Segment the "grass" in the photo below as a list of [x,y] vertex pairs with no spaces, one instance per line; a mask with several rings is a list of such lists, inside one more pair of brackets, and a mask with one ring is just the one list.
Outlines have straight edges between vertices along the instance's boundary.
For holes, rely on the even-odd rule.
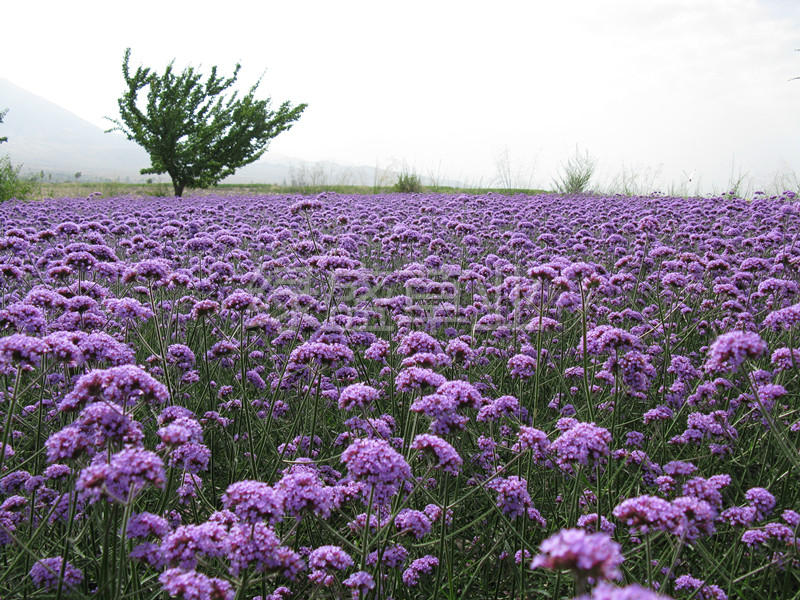
[[[75,197],[87,197],[93,194],[105,198],[129,196],[144,197],[164,197],[172,195],[172,186],[168,183],[77,182],[41,182],[31,195],[31,199]],[[334,192],[342,194],[377,195],[396,191],[394,184],[382,186],[350,185],[286,185],[266,183],[253,183],[249,184],[222,184],[205,190],[187,189],[185,195],[219,194],[244,195],[315,194],[325,192]],[[496,187],[481,188],[473,187],[458,187],[437,185],[434,190],[438,193],[451,194],[481,194],[494,193],[512,196],[518,194],[535,195],[549,192],[541,189],[523,189]],[[423,186],[420,191],[426,191],[429,186]]]

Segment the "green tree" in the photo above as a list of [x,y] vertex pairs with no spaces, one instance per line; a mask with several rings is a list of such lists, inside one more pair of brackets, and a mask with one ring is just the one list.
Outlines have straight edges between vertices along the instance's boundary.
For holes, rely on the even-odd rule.
[[[168,174],[172,181],[175,195],[180,197],[186,187],[205,188],[214,185],[240,168],[255,161],[265,153],[270,140],[290,128],[308,105],[302,104],[293,107],[287,100],[275,111],[270,109],[270,99],[259,100],[254,97],[260,78],[244,97],[237,99],[237,91],[228,97],[224,94],[236,81],[240,68],[238,63],[231,78],[218,77],[216,65],[204,83],[202,74],[190,66],[177,75],[173,70],[174,60],[170,62],[163,74],[159,75],[148,68],[140,66],[132,73],[129,65],[131,49],[125,51],[122,70],[127,89],[118,100],[121,120],[106,118],[116,125],[107,131],[120,131],[145,149],[150,155],[151,166],[140,170],[142,174]],[[139,96],[146,88],[146,103],[139,102]]]
[[[0,111],[0,124],[2,124],[5,117],[8,111],[8,109],[7,109]],[[8,137],[0,137],[0,143],[3,143],[8,141]]]
[[[13,165],[8,155],[4,155],[0,157],[0,202],[4,202],[12,198],[26,198],[32,195],[34,191],[34,184],[31,180],[20,177],[20,172],[23,165]],[[0,110],[0,123],[1,125],[9,109]],[[9,141],[5,135],[0,138],[0,144]]]

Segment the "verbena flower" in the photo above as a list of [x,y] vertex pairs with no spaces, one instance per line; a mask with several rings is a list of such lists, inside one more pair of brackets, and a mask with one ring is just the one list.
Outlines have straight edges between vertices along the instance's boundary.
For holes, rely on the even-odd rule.
[[213,300],[207,299],[195,302],[192,308],[191,313],[192,318],[197,319],[213,315],[219,310],[219,303]]
[[445,472],[455,475],[459,473],[463,460],[452,445],[440,437],[428,434],[420,434],[415,437],[410,447],[413,450],[430,450],[436,457],[438,462],[437,466]]
[[771,356],[771,362],[776,368],[777,372],[783,371],[791,369],[800,364],[800,348],[791,349],[784,347],[774,351]]
[[188,443],[202,443],[203,439],[203,432],[202,427],[199,422],[191,416],[180,416],[173,419],[169,419],[156,433],[161,439],[162,443],[167,446],[179,446]]
[[454,413],[458,406],[457,400],[451,396],[435,393],[422,396],[413,402],[409,408],[412,412],[422,413],[431,418],[436,419],[446,415],[450,415]]
[[716,475],[709,478],[695,477],[685,482],[682,487],[682,493],[686,496],[692,496],[708,502],[719,509],[722,507],[722,497],[720,490],[731,483],[731,477],[727,474],[723,475]]
[[103,306],[117,319],[124,323],[127,322],[140,321],[144,322],[153,317],[153,311],[148,307],[143,305],[135,298],[110,298],[103,301]]
[[513,452],[523,452],[527,450],[531,450],[535,461],[539,462],[544,460],[548,454],[551,444],[546,433],[536,428],[524,426],[520,426],[517,441],[511,448]]
[[106,497],[110,502],[127,503],[129,498],[136,497],[147,486],[164,487],[166,480],[163,462],[156,453],[140,448],[129,448],[112,455],[108,463],[98,460],[82,470],[74,486],[81,496],[92,503]]
[[330,572],[332,570],[343,570],[353,566],[354,562],[348,553],[344,551],[341,547],[332,545],[324,545],[313,550],[309,555],[309,565],[312,571],[308,578],[314,582],[326,586],[332,585],[334,579]]
[[[593,355],[599,355],[622,350],[637,349],[642,348],[642,344],[639,338],[631,333],[620,328],[609,325],[600,325],[586,332],[586,348],[587,352]],[[583,350],[582,342],[578,347],[579,352]]]
[[378,504],[384,504],[400,487],[403,482],[411,477],[411,470],[404,457],[391,447],[387,441],[380,439],[356,439],[342,454],[341,460],[346,464],[349,476],[356,481],[362,481],[368,484],[374,491],[374,501]]
[[276,483],[275,487],[282,495],[285,514],[299,519],[304,512],[313,513],[325,519],[329,517],[334,504],[334,493],[332,489],[324,486],[319,477],[312,469],[287,474],[281,480]]
[[683,516],[682,522],[678,529],[675,533],[679,533],[688,542],[693,542],[703,535],[712,535],[716,530],[714,522],[717,518],[718,514],[716,507],[705,501],[691,496],[681,496],[672,501],[672,507],[678,510]]
[[364,571],[356,571],[341,583],[352,590],[352,596],[354,600],[356,600],[361,597],[365,597],[369,592],[375,588],[376,584],[372,575]]
[[426,535],[431,532],[432,526],[432,522],[424,512],[411,509],[402,509],[395,518],[394,523],[396,528],[399,533],[412,533],[417,540],[421,539]]
[[596,513],[589,514],[580,516],[577,521],[577,526],[585,530],[589,533],[596,533],[601,532],[612,536],[616,528],[617,527],[605,517]]
[[[409,553],[407,549],[403,546],[398,544],[394,544],[383,549],[383,551],[380,555],[380,561],[383,566],[387,568],[400,568],[405,562]],[[368,555],[366,563],[369,565],[374,565],[378,563],[379,559],[379,551],[373,551]]]
[[678,535],[681,531],[683,517],[680,509],[667,500],[658,497],[646,495],[627,499],[618,504],[613,510],[614,517],[627,526],[632,534],[646,534],[652,531],[668,531]]
[[230,583],[222,579],[208,576],[202,573],[192,570],[185,571],[177,568],[165,570],[159,577],[159,581],[162,585],[162,590],[172,597],[178,597],[184,600],[233,600],[235,592]]
[[753,506],[741,507],[731,507],[725,510],[720,514],[719,519],[733,527],[747,526],[756,521],[757,515],[757,511]]
[[58,405],[59,411],[66,412],[74,410],[90,402],[101,400],[115,403],[124,406],[130,406],[139,402],[164,404],[169,397],[169,392],[165,386],[139,367],[131,365],[125,365],[103,369],[94,369],[79,378],[71,392],[66,395]]
[[403,337],[397,349],[398,353],[403,356],[409,356],[418,353],[424,353],[443,354],[442,348],[439,342],[427,333],[419,331],[414,331]]
[[439,566],[439,560],[436,556],[428,555],[424,556],[424,557],[414,560],[408,568],[403,572],[402,577],[403,582],[406,586],[411,587],[418,585],[420,576],[421,573],[430,574],[435,567]]
[[502,513],[508,515],[512,520],[520,516],[526,515],[542,527],[546,527],[546,521],[534,506],[527,488],[527,480],[516,476],[511,476],[506,478],[497,478],[486,485],[498,493],[496,505]]
[[471,383],[461,380],[454,380],[450,381],[443,381],[439,383],[436,390],[436,394],[445,396],[455,401],[458,408],[463,408],[467,407],[475,409],[479,409],[484,403],[482,395]]
[[476,420],[481,422],[498,420],[501,416],[506,415],[515,417],[520,420],[525,421],[528,419],[528,410],[520,406],[519,400],[515,397],[510,395],[503,395],[489,402],[480,408]]
[[70,588],[78,586],[83,580],[83,572],[69,562],[64,563],[64,559],[60,556],[56,557],[42,559],[37,561],[29,571],[29,575],[35,587],[39,589],[54,589],[58,587],[59,580],[61,579],[61,570],[64,568],[63,583],[66,588]]
[[318,342],[307,342],[295,348],[290,355],[287,367],[289,371],[298,370],[308,366],[330,366],[336,364],[346,364],[352,361],[354,357],[352,350],[346,346],[337,343],[329,344]]
[[512,378],[529,379],[534,376],[537,365],[536,359],[525,354],[516,354],[507,361],[507,368]]
[[770,312],[764,320],[764,325],[774,331],[789,330],[795,327],[800,321],[800,303]]
[[202,487],[203,483],[202,479],[195,473],[189,472],[185,472],[182,477],[181,485],[175,490],[180,502],[185,504],[196,498],[199,491]]
[[85,359],[82,349],[78,346],[78,342],[85,334],[82,332],[76,332],[58,331],[51,333],[43,338],[47,348],[47,354],[56,361],[71,367],[76,367],[85,363]]
[[686,476],[695,472],[698,468],[693,464],[686,461],[670,461],[663,466],[663,469],[666,474],[672,476]]
[[229,562],[229,574],[235,577],[250,566],[255,566],[256,571],[277,571],[281,572],[290,579],[294,579],[299,571],[306,567],[300,556],[289,548],[280,545],[280,540],[270,526],[263,523],[251,524],[234,524],[224,540],[224,554]]
[[14,334],[0,338],[0,371],[10,375],[17,366],[24,369],[31,369],[38,368],[41,362],[41,357],[48,349],[47,345],[42,339],[22,334]]
[[169,531],[169,526],[167,522],[164,518],[149,512],[134,513],[129,520],[127,526],[127,536],[130,540],[134,538],[145,539],[151,536],[161,538],[165,536]]
[[189,473],[195,474],[199,472],[208,470],[211,457],[211,450],[203,444],[193,442],[189,442],[176,447],[170,452],[168,464],[171,466],[180,468]]
[[396,376],[395,381],[396,388],[398,392],[407,392],[417,390],[424,390],[428,388],[437,388],[446,382],[445,377],[429,369],[418,367],[409,367],[404,369]]
[[144,563],[157,570],[161,570],[167,565],[163,550],[160,544],[153,542],[142,542],[133,547],[128,556],[133,560]]
[[561,468],[571,473],[574,469],[574,465],[591,466],[605,463],[610,452],[609,445],[612,440],[610,432],[592,422],[593,423],[576,423],[564,431],[559,437],[555,439],[549,447],[549,451],[553,454],[556,462]]
[[660,594],[648,588],[643,587],[638,584],[631,584],[624,587],[617,587],[606,582],[600,582],[596,587],[592,589],[591,593],[577,597],[573,600],[671,600],[670,597]]
[[167,349],[166,361],[181,370],[189,370],[195,365],[196,359],[194,352],[187,346],[183,344],[172,344]]
[[359,383],[348,386],[341,390],[338,400],[338,405],[341,410],[352,410],[355,408],[368,408],[380,397],[380,393],[374,387]]
[[78,428],[81,436],[88,441],[94,451],[104,448],[110,443],[129,446],[141,446],[144,436],[141,425],[124,412],[121,406],[111,402],[94,402],[85,407],[70,428]]
[[771,513],[776,504],[776,499],[769,491],[764,488],[759,487],[749,488],[745,494],[745,498],[748,502],[755,510],[757,519],[763,519]]
[[756,332],[748,332],[734,331],[719,336],[710,346],[708,358],[704,366],[705,370],[710,373],[721,372],[734,372],[748,359],[758,358],[767,352],[767,344]]
[[222,308],[239,312],[243,312],[250,308],[257,306],[260,302],[255,296],[243,290],[236,290],[230,294],[222,301]]
[[119,367],[125,365],[130,365],[135,362],[135,354],[131,348],[106,333],[98,331],[78,338],[77,344],[83,354],[84,359],[88,362],[101,363],[107,363],[115,367]]
[[196,567],[200,558],[207,557],[215,558],[224,556],[226,549],[226,541],[229,533],[228,528],[223,524],[210,520],[200,524],[180,525],[164,537],[161,546],[164,558],[167,564],[174,565],[182,569],[188,570]]
[[707,584],[702,580],[687,574],[677,577],[673,583],[673,587],[677,590],[683,590],[698,591],[696,597],[706,600],[727,600],[728,597],[720,587],[712,584]]
[[234,511],[237,516],[244,521],[253,524],[263,521],[272,524],[282,520],[284,508],[284,498],[282,493],[263,482],[251,480],[242,480],[229,485],[222,497],[222,504],[224,508]]
[[620,579],[622,575],[618,566],[624,561],[620,546],[604,533],[588,533],[582,529],[562,529],[556,534],[543,541],[540,545],[540,553],[535,557],[530,565],[532,569],[541,568],[556,570],[567,569],[573,571],[581,578],[591,577],[605,579]]
[[31,475],[28,471],[14,471],[4,476],[0,480],[0,492],[11,495],[24,488],[25,484],[31,479]]

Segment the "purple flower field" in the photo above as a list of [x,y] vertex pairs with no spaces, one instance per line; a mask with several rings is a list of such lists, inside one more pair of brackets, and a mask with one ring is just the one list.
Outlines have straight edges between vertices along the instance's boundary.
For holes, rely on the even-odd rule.
[[64,199],[0,204],[0,597],[206,600],[543,598],[650,599],[800,598],[800,396],[800,200],[789,192],[777,197],[733,198],[447,195],[315,196]]

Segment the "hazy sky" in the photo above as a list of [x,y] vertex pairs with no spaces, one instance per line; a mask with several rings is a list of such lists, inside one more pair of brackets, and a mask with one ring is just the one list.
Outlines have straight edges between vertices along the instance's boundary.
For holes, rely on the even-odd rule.
[[549,185],[559,166],[579,148],[597,158],[601,181],[638,174],[640,182],[655,177],[655,188],[686,185],[726,191],[731,175],[742,175],[757,187],[769,187],[777,172],[800,171],[800,79],[800,51],[800,2],[794,0],[459,0],[351,1],[218,1],[138,0],[134,3],[99,1],[51,1],[7,2],[2,11],[4,25],[0,43],[0,76],[101,126],[108,126],[103,116],[118,117],[116,100],[123,88],[121,64],[125,47],[132,47],[132,65],[144,64],[160,71],[173,58],[178,69],[191,65],[208,71],[213,64],[225,75],[240,61],[240,88],[247,89],[264,73],[260,93],[279,101],[307,102],[309,107],[293,129],[273,140],[269,151],[303,159],[386,166],[403,163],[420,173],[486,185],[508,172],[518,185]]

